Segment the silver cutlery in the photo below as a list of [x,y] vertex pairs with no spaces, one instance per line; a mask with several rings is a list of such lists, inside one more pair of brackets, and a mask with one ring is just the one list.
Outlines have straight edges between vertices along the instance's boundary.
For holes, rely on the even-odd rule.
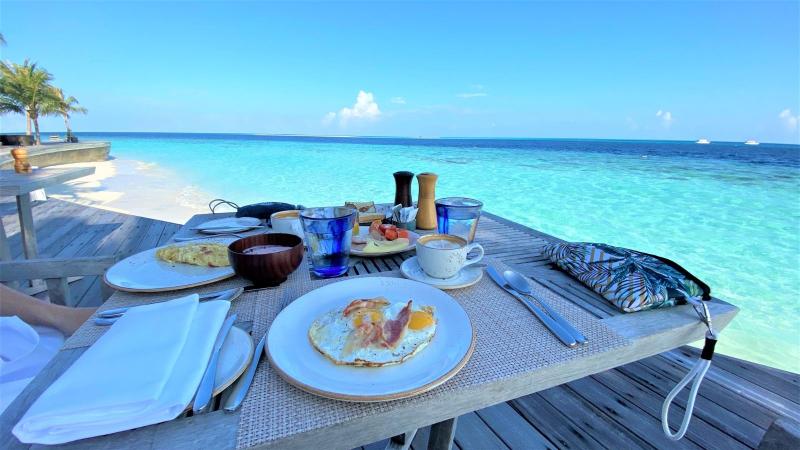
[[[202,294],[199,295],[199,301],[216,300],[220,300],[235,301],[243,292],[245,288],[239,287]],[[107,310],[100,312],[94,320],[95,325],[103,326],[107,326],[112,324],[127,311],[128,311],[129,307],[121,307]]]
[[545,312],[574,337],[579,344],[583,344],[587,342],[587,338],[578,330],[573,326],[557,312],[548,305],[544,300],[539,297],[534,295],[530,285],[526,279],[519,273],[511,270],[507,270],[502,274],[510,287],[520,293],[536,301],[545,311]]
[[265,333],[257,345],[255,349],[248,367],[245,373],[236,381],[223,405],[223,409],[227,412],[234,412],[240,407],[252,383],[256,369],[261,359],[268,333]]
[[266,226],[262,225],[253,226],[245,225],[240,226],[229,226],[207,227],[196,227],[190,228],[190,230],[203,231],[225,230],[232,229],[237,229],[244,228],[253,229],[266,228]]
[[508,293],[517,299],[533,313],[560,341],[572,349],[578,345],[575,339],[557,323],[540,309],[516,291],[510,288],[503,277],[493,267],[489,266],[486,270],[492,280]]
[[192,410],[194,414],[199,414],[207,411],[212,397],[214,384],[220,351],[227,336],[236,319],[237,315],[233,314],[225,320],[217,336],[208,365],[198,388],[193,404]]
[[178,242],[184,242],[196,240],[209,239],[221,237],[231,236],[232,237],[243,238],[244,236],[234,233],[219,233],[217,234],[207,235],[203,236],[191,237],[179,237],[173,238],[173,241]]

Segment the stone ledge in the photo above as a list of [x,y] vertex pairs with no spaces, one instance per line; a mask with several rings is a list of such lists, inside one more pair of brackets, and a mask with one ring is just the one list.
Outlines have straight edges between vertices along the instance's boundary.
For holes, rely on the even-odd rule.
[[[65,164],[88,162],[97,162],[106,161],[109,156],[111,146],[110,142],[97,142],[64,143],[46,144],[26,147],[30,163],[35,166],[42,167]],[[13,159],[10,154],[10,150],[17,147],[4,145],[0,147],[0,168],[5,169],[13,168]]]

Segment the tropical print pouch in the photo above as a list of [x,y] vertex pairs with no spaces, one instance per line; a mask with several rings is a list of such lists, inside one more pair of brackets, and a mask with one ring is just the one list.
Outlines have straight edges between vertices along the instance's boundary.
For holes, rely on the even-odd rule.
[[679,265],[668,259],[628,249],[595,243],[551,243],[543,250],[546,256],[559,267],[601,295],[625,313],[672,306],[685,303],[687,297],[695,298],[700,297],[704,300],[710,300],[710,288]]

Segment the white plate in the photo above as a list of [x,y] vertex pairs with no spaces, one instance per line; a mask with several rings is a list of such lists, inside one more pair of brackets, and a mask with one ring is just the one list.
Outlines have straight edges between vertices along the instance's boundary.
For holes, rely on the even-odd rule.
[[[208,284],[234,276],[233,267],[207,267],[178,263],[170,263],[157,259],[155,253],[163,246],[135,254],[117,263],[108,270],[104,277],[106,283],[118,290],[137,292],[158,292],[182,289]],[[202,241],[203,243],[216,242],[228,245],[237,238],[210,238]],[[185,245],[198,244],[197,240],[169,245]]]
[[[434,388],[452,377],[466,364],[474,349],[475,335],[469,317],[457,301],[443,291],[421,283],[400,278],[364,277],[333,283],[307,293],[290,304],[276,317],[268,332],[267,351],[271,366],[288,382],[301,389],[324,397],[342,400],[367,402],[392,400],[414,396]],[[436,334],[429,345],[418,354],[401,364],[377,368],[344,366],[334,364],[314,349],[308,340],[308,330],[314,320],[328,311],[343,307],[356,298],[369,298],[383,295],[392,302],[405,302],[412,299],[423,305],[434,305],[437,322]]]
[[401,272],[406,278],[428,284],[443,290],[462,288],[470,286],[480,281],[483,275],[483,268],[472,265],[464,268],[455,276],[447,279],[443,279],[431,277],[425,273],[418,263],[418,258],[414,256],[404,261],[401,266]]
[[213,234],[239,232],[248,230],[261,225],[261,220],[257,218],[245,217],[238,218],[232,217],[212,220],[203,223],[195,227],[200,233]]
[[[353,247],[352,244],[350,254],[355,256],[366,257],[375,257],[384,256],[402,253],[413,250],[415,248],[415,244],[420,235],[412,231],[409,231],[409,245],[404,248],[396,250],[377,253],[366,253]],[[359,236],[365,237],[369,235],[369,230],[367,226],[359,226]]]
[[[240,328],[233,326],[226,338],[220,351],[214,385],[213,394],[215,396],[220,394],[237,380],[247,368],[253,356],[261,356],[259,355],[253,355],[254,345],[253,341],[250,335]],[[192,405],[190,404],[186,410],[190,410]]]
[[218,394],[231,385],[245,370],[253,356],[254,344],[250,335],[240,328],[233,326],[227,336],[220,350],[217,369],[214,386],[214,395]]

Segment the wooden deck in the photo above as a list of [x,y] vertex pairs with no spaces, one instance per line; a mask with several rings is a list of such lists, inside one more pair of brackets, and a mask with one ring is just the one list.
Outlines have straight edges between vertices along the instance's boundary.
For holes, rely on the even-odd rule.
[[[179,229],[180,225],[162,221],[118,213],[52,199],[35,205],[32,211],[37,232],[39,253],[40,258],[115,255],[123,257],[163,244]],[[22,258],[22,245],[19,232],[20,230],[14,197],[0,197],[0,213],[8,237],[12,258]],[[77,306],[98,306],[104,300],[101,296],[100,285],[101,281],[96,277],[86,277],[69,285]]]
[[[521,398],[460,416],[454,444],[460,449],[523,448],[698,448],[741,449],[758,447],[766,431],[779,416],[800,422],[800,375],[786,372],[718,354],[700,390],[693,421],[685,438],[676,443],[667,440],[662,433],[659,415],[664,396],[689,369],[697,357],[698,349],[683,347],[678,349]],[[33,207],[42,257],[108,255],[128,255],[167,242],[180,225],[96,209],[51,199]],[[565,275],[552,269],[545,259],[535,257],[545,235],[491,215],[493,220],[481,223],[478,240],[516,242],[512,244],[486,244],[487,250],[543,280],[553,289],[578,300],[582,307],[600,318],[615,314],[614,309],[587,291],[565,287],[559,280]],[[0,198],[0,212],[10,240],[12,254],[18,258],[22,253],[15,207],[10,198]],[[72,292],[84,307],[101,303],[98,278],[85,278],[72,284]],[[375,271],[371,264],[400,265],[402,258],[360,262],[352,269],[354,273]],[[426,449],[428,429],[421,429],[411,444],[414,449]],[[677,423],[684,410],[673,407],[673,422]],[[682,407],[688,392],[684,391],[677,402]],[[363,448],[384,448],[384,441]]]

